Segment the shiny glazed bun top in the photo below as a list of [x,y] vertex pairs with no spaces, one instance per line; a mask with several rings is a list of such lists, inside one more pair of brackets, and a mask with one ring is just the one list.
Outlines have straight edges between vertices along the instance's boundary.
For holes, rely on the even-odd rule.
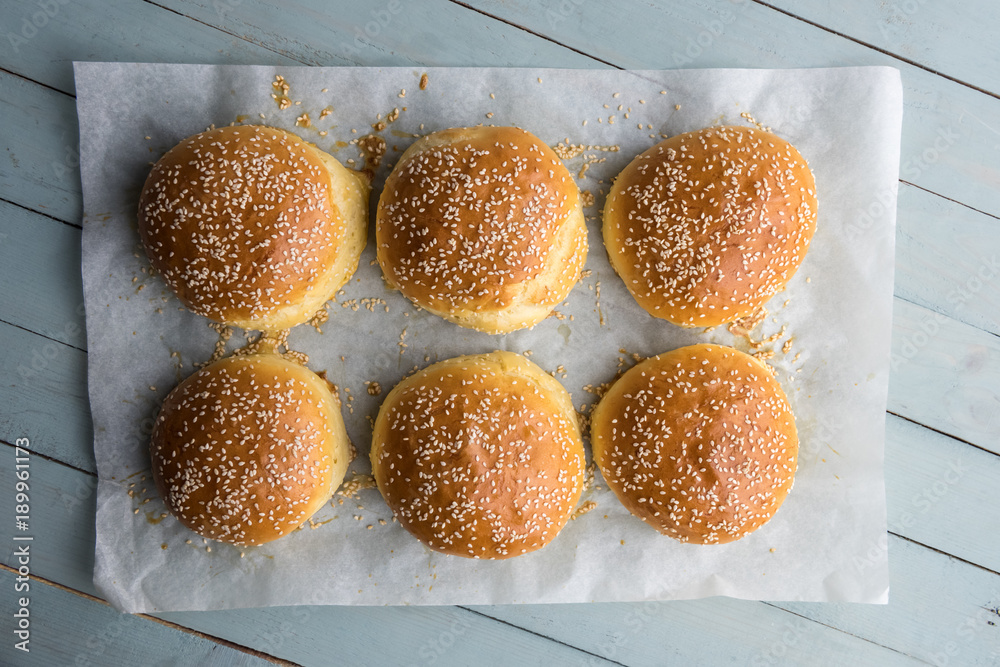
[[403,154],[387,180],[378,208],[376,230],[378,259],[387,282],[423,308],[460,325],[494,334],[535,325],[566,297],[578,279],[587,253],[586,229],[577,184],[554,152],[533,134],[514,127],[479,127],[442,130],[419,139]]
[[166,153],[154,166],[142,191],[138,215],[139,232],[151,264],[190,310],[220,322],[251,329],[280,330],[308,320],[353,273],[364,245],[367,228],[368,182],[327,154],[286,131],[262,126],[238,126],[213,129],[188,138]]
[[259,545],[286,535],[307,520],[327,501],[343,479],[349,460],[349,445],[338,402],[324,380],[310,370],[272,353],[224,358],[194,373],[168,395],[156,420],[151,440],[151,458],[154,481],[169,510],[180,522],[203,537],[241,545]]
[[720,544],[740,539],[769,521],[790,491],[797,465],[798,439],[794,419],[782,389],[762,361],[732,348],[703,344],[680,348],[640,362],[613,384],[592,413],[591,436],[594,457],[608,485],[629,511],[661,532],[682,541],[703,544]]
[[521,356],[507,351],[467,356],[441,361],[401,381],[387,396],[375,422],[371,458],[376,484],[401,525],[430,548],[448,554],[470,558],[505,559],[540,549],[554,539],[567,521],[582,492],[585,458],[576,415],[568,393],[555,379]]
[[817,205],[813,175],[802,156],[788,141],[754,128],[723,126],[686,133],[666,139],[635,158],[616,179],[605,204],[603,234],[611,263],[635,299],[650,314],[683,326],[713,326],[749,315],[787,284],[804,258],[816,225]]

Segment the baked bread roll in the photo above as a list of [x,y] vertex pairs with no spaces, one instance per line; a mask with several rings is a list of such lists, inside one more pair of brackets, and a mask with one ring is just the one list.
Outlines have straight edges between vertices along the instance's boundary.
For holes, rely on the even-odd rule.
[[282,537],[300,526],[328,501],[342,481],[349,462],[349,442],[340,411],[340,404],[325,381],[308,369],[270,353],[225,358],[192,374],[168,395],[155,422],[151,442],[152,471],[155,483],[170,512],[183,524],[203,537],[239,545],[260,545]]
[[344,167],[331,156],[288,132],[259,125],[216,128],[190,137],[166,153],[154,166],[142,190],[138,215],[138,230],[151,263],[188,309],[219,322],[248,329],[278,331],[309,320],[353,274],[366,241],[369,185],[365,178]]
[[434,364],[401,381],[386,397],[375,422],[371,454],[373,473],[378,487],[400,524],[428,547],[443,553],[472,558],[505,559],[543,548],[562,530],[580,497],[584,476],[585,458],[576,414],[568,393],[555,379],[521,356],[507,351],[459,357]]
[[378,205],[376,226],[377,256],[387,282],[421,307],[462,326],[494,334],[530,327],[543,319],[567,296],[579,278],[587,253],[586,227],[577,186],[565,166],[547,145],[530,133],[515,127],[478,127],[443,130],[420,138],[402,155],[387,180]]
[[815,229],[817,209],[814,178],[805,160],[791,144],[772,134],[747,127],[713,127],[668,138],[638,156],[622,171],[612,186],[604,208],[603,235],[611,263],[637,302],[652,315],[686,327],[716,326],[751,314],[787,284],[803,260]]
[[791,488],[797,463],[798,441],[794,419],[782,389],[761,360],[728,347],[702,344],[685,347],[641,361],[613,384],[592,413],[591,440],[594,457],[608,485],[630,512],[665,534],[686,543],[721,544],[740,539],[764,524],[775,514]]

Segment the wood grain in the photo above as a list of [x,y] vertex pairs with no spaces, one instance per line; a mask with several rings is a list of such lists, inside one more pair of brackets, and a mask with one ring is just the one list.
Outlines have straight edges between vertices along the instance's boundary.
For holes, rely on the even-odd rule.
[[950,3],[930,2],[926,0],[897,0],[893,2],[874,3],[861,0],[847,0],[835,4],[793,2],[789,0],[768,0],[766,4],[892,54],[937,73],[996,94],[1000,93],[1000,71],[992,65],[1000,61],[1000,41],[983,36],[983,26],[993,30],[1000,26],[1000,4],[988,2]]
[[[109,606],[36,579],[28,581],[29,590],[23,593],[30,601],[30,652],[19,651],[12,646],[13,627],[11,615],[5,613],[0,628],[4,635],[4,641],[0,646],[0,662],[9,665],[49,667],[56,665],[72,665],[83,667],[117,664],[149,665],[164,664],[164,659],[173,656],[183,656],[184,665],[207,664],[229,666],[273,667],[276,661],[222,644],[210,638],[179,631],[148,618],[120,613]],[[0,570],[0,585],[6,591],[12,591],[18,575],[3,566]],[[13,604],[4,607],[14,610]]]

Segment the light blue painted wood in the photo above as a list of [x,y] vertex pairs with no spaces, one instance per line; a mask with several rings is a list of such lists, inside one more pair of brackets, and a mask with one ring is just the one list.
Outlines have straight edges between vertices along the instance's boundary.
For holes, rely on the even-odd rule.
[[[885,665],[912,658],[922,663],[945,664],[936,656],[949,650],[949,642],[955,642],[958,653],[947,664],[993,666],[1000,641],[1000,618],[984,608],[994,609],[998,603],[1000,576],[959,562],[893,536],[888,542],[892,582],[892,602],[885,606],[827,603],[765,604],[723,599],[668,603],[612,604],[478,608],[494,616],[580,646],[630,665],[688,664],[790,665],[833,664]],[[816,620],[852,639],[838,646],[836,635],[822,637],[807,620]],[[862,637],[898,653],[875,649],[857,651],[853,637]],[[730,663],[714,662],[715,650],[723,655],[743,649]],[[791,610],[800,616],[774,618],[767,609]]]
[[1000,4],[988,1],[952,3],[923,0],[898,0],[876,3],[863,0],[851,0],[834,3],[816,2],[793,2],[789,0],[769,0],[769,4],[797,16],[877,47],[935,71],[994,93],[1000,93],[1000,72],[995,65],[1000,61],[1000,40],[995,39],[996,30],[1000,27]]
[[346,2],[338,3],[335,12],[323,0],[296,0],[278,5],[264,0],[245,0],[224,4],[224,11],[212,0],[168,0],[162,4],[178,12],[258,44],[277,44],[285,54],[309,65],[336,65],[340,64],[416,66],[601,67],[605,65],[588,56],[552,43],[446,0]]
[[931,664],[940,664],[992,667],[1000,663],[1000,614],[996,611],[1000,604],[1000,577],[995,573],[969,566],[956,559],[942,560],[933,552],[903,540],[891,539],[888,544],[893,604],[881,607],[844,604],[786,603],[779,606],[914,656]]
[[973,563],[1000,573],[1000,513],[989,509],[1000,475],[1000,457],[944,436],[901,418],[888,414],[886,428],[885,474],[888,526],[890,532]]
[[[787,16],[764,5],[750,0],[688,0],[683,2],[651,3],[635,0],[616,2],[613,12],[600,2],[572,2],[549,5],[523,0],[475,0],[469,5],[623,68],[732,67],[808,67],[862,65],[888,65],[901,69],[904,92],[904,119],[901,154],[901,178],[996,216],[1000,215],[1000,199],[995,195],[1000,179],[1000,139],[996,119],[1000,117],[1000,100]],[[973,61],[976,47],[974,42],[959,52]],[[840,11],[838,4],[829,11]]]
[[[72,665],[78,667],[98,667],[112,665],[201,665],[270,667],[273,663],[268,660],[206,638],[183,632],[148,618],[121,614],[108,606],[37,580],[27,582],[30,590],[14,593],[18,575],[6,569],[0,569],[0,582],[5,598],[0,623],[0,664],[24,667],[51,667],[59,665]],[[14,648],[14,619],[12,615],[19,608],[12,597],[28,597],[29,629],[28,653]]]
[[80,229],[46,217],[0,200],[0,284],[6,287],[0,291],[0,320],[83,350],[86,346],[86,338],[81,275]]
[[79,146],[78,127],[75,121],[75,100],[69,96],[0,70],[0,118],[4,119],[0,132],[5,154],[0,160],[0,192],[3,199],[56,218],[79,225],[82,213],[82,199],[79,175]]
[[[61,2],[57,1],[58,9],[32,39],[14,48],[5,49],[3,68],[71,95],[75,92],[72,67],[73,60],[89,61],[158,62],[204,64],[301,64],[295,60],[281,55],[275,48],[266,48],[195,21],[151,3],[132,0],[92,0]],[[7,2],[4,12],[5,28],[18,32],[23,19],[31,17],[39,8],[37,4]],[[227,7],[229,3],[221,0],[220,7]]]
[[916,305],[897,299],[894,303],[892,353],[889,392],[889,411],[944,432],[1000,455],[1000,337],[954,321]]
[[91,421],[86,382],[86,353],[80,350],[5,323],[0,322],[0,339],[3,343],[4,353],[0,358],[0,376],[4,380],[0,387],[0,439],[13,443],[17,437],[30,436],[39,452],[88,471],[95,470]]
[[1000,220],[901,182],[898,199],[894,293],[901,298],[1000,336]]

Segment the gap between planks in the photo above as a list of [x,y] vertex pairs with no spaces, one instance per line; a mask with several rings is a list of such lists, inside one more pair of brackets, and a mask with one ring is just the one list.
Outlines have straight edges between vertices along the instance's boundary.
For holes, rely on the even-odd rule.
[[764,601],[763,604],[788,613],[807,621],[815,623],[847,635],[864,642],[887,649],[923,664],[934,664],[918,657],[895,648],[879,643],[829,624],[808,617],[798,612],[783,608],[777,603]]
[[819,23],[794,14],[788,11],[774,6],[760,0],[751,0],[755,3],[762,6],[817,28],[905,63],[996,99],[1000,99],[1000,95],[989,91],[980,87],[934,69],[912,60],[839,31],[826,27]]
[[[284,667],[301,667],[300,664],[274,656],[252,648],[244,646],[226,639],[212,635],[169,621],[147,614],[139,613],[132,616],[140,617],[179,631],[195,636],[272,663]],[[28,574],[30,579],[99,604],[110,607],[109,603],[99,597],[68,587],[57,582],[40,576],[36,574]],[[19,570],[0,562],[0,568],[16,575]]]
[[[851,36],[845,33],[834,30],[814,21],[810,20],[769,4],[760,0],[748,0],[758,5],[779,13],[887,56],[991,97],[1000,99],[1000,95],[941,72],[915,61]],[[555,39],[507,19],[496,16],[484,10],[471,6],[460,0],[449,0],[451,3],[523,31],[584,56],[603,63],[609,66],[620,70],[625,69],[613,63],[599,58],[580,50],[562,43]]]
[[1000,216],[977,208],[947,196],[938,193],[904,179],[899,179],[899,182],[941,198],[991,218],[998,220],[1000,220]]
[[[197,23],[218,31],[226,35],[257,46],[277,55],[285,57],[303,64],[307,66],[315,66],[317,65],[276,49],[266,44],[254,41],[245,36],[230,32],[219,26],[203,21],[160,4],[151,0],[142,0],[147,4],[193,21]],[[240,0],[237,0],[232,6],[236,6]]]
[[623,667],[628,667],[625,664],[559,640],[507,621],[497,618],[463,605],[454,605],[456,607],[466,611],[517,629],[568,647],[585,654],[599,659],[605,662]]
[[0,318],[0,323],[13,327],[53,342],[54,343],[71,348],[86,354],[87,350],[63,341],[51,337],[42,333],[37,332],[20,325],[8,321]]
[[917,421],[904,415],[886,409],[886,413],[922,428],[923,428],[955,441],[974,448],[990,455],[1000,457],[1000,452],[995,452],[976,444],[962,438]]
[[12,201],[3,197],[0,197],[0,202],[19,208],[27,212],[37,214],[41,216],[82,231],[82,223],[76,223],[59,218],[51,214],[31,208],[30,207],[20,203]]

